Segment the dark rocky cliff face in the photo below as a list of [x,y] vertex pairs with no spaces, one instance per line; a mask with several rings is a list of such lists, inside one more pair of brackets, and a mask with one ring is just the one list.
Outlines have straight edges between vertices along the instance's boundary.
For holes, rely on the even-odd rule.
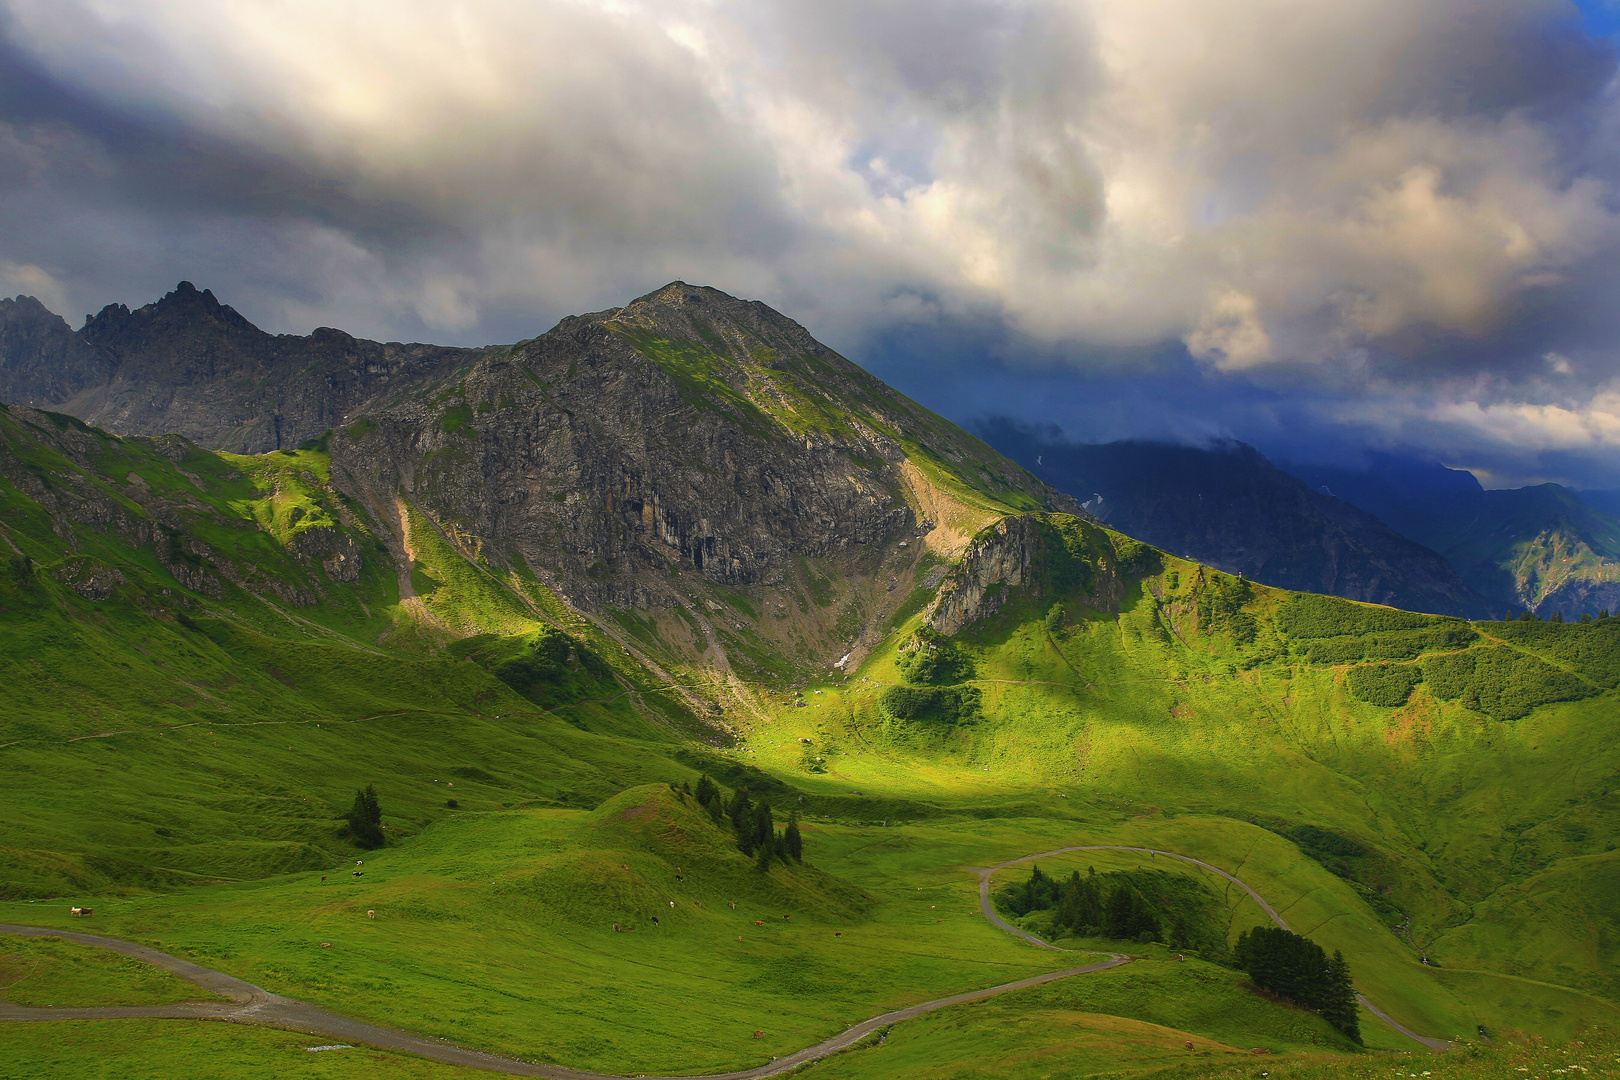
[[132,311],[122,305],[108,305],[75,333],[31,297],[0,302],[0,399],[66,412],[117,434],[180,433],[208,448],[254,454],[295,446],[341,423],[350,412],[402,385],[437,377],[482,354],[479,350],[365,341],[325,327],[305,337],[265,333],[206,291],[183,282],[161,300]]
[[11,299],[0,299],[0,402],[39,407],[61,403],[86,390],[107,383],[115,364],[107,353],[72,331],[68,324],[33,297],[21,296]]
[[479,358],[455,377],[386,404],[338,430],[330,441],[335,476],[401,538],[409,532],[407,500],[470,556],[497,567],[527,568],[576,604],[648,608],[678,603],[683,572],[728,587],[751,589],[795,584],[802,559],[872,560],[907,539],[957,548],[983,524],[1010,509],[1074,508],[1074,504],[974,438],[926,411],[814,340],[801,326],[762,305],[678,282],[617,310],[566,319],[541,338]]
[[1441,614],[1486,618],[1503,606],[1477,593],[1440,554],[1402,535],[1364,510],[1317,490],[1277,468],[1251,447],[1236,443],[1208,449],[1152,443],[1077,445],[1051,442],[1012,425],[998,424],[986,431],[992,442],[1041,477],[1085,502],[1094,514],[1112,527],[1172,553],[1233,573],[1241,571],[1260,583]]

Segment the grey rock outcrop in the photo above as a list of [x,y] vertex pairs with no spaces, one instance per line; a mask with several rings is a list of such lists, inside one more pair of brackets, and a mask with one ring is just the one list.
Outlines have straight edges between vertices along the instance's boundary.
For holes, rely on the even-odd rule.
[[677,603],[682,571],[734,588],[772,587],[796,579],[798,558],[856,558],[918,532],[926,519],[913,461],[1055,507],[1073,504],[986,446],[909,400],[816,341],[799,325],[766,306],[677,282],[619,309],[567,319],[539,339],[477,359],[450,384],[392,403],[335,432],[330,443],[335,479],[396,533],[401,526],[400,494],[470,558],[495,566],[528,569],[578,605],[649,608]]

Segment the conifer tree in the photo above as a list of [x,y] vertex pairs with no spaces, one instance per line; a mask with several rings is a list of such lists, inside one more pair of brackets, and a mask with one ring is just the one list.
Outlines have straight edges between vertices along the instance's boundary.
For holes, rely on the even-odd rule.
[[385,840],[381,826],[382,816],[374,785],[369,785],[357,793],[347,818],[351,833],[359,845],[366,848],[376,848],[384,846]]
[[785,854],[796,863],[802,863],[802,836],[799,828],[796,810],[789,812],[791,813],[783,835]]
[[752,825],[752,840],[755,846],[772,846],[775,834],[773,817],[771,808],[768,803],[761,803],[754,807]]
[[717,800],[721,797],[718,787],[707,774],[703,774],[700,778],[693,793],[698,803],[707,809]]
[[1319,1010],[1324,1019],[1359,1045],[1363,1043],[1359,1027],[1358,1005],[1349,967],[1343,956],[1342,951],[1336,950],[1326,969],[1323,999]]
[[754,807],[748,796],[746,787],[739,787],[728,809],[739,850],[746,855],[752,855],[756,847],[754,825]]

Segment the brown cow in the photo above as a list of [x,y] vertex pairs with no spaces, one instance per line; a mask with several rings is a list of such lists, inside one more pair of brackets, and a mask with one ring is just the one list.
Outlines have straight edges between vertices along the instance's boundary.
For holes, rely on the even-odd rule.
[[621,924],[617,923],[612,924],[612,928],[614,932],[621,932]]
[[87,917],[93,915],[93,908],[89,907],[70,907],[70,915],[76,917]]
[[736,903],[732,901],[728,901],[729,907],[734,910],[736,907]]
[[368,910],[366,914],[367,914],[368,919],[376,919],[376,910]]

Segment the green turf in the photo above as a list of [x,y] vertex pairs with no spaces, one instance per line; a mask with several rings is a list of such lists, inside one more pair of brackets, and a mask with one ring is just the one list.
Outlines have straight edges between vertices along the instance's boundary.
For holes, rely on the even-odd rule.
[[159,1005],[214,999],[215,995],[150,964],[95,947],[56,938],[36,938],[0,934],[0,1000],[31,1008],[63,1006],[132,1006]]
[[106,1080],[239,1080],[244,1077],[274,1076],[281,1080],[360,1080],[380,1076],[418,1080],[486,1080],[492,1073],[433,1062],[410,1055],[360,1047],[313,1052],[307,1048],[332,1044],[330,1040],[277,1030],[224,1024],[181,1021],[100,1020],[34,1023],[9,1026],[0,1042],[0,1075],[9,1080]]

